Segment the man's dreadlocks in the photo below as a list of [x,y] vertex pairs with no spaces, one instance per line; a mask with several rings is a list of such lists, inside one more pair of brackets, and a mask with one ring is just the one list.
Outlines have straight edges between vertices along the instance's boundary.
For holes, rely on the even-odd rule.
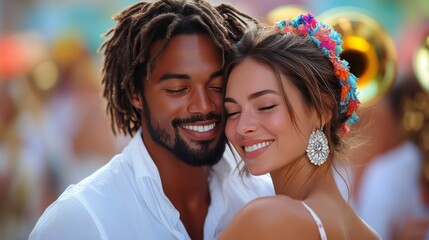
[[[111,119],[112,130],[116,135],[116,130],[132,136],[139,129],[141,116],[140,112],[132,106],[131,101],[134,93],[142,91],[142,77],[149,79],[151,64],[165,47],[169,39],[178,34],[185,33],[208,33],[222,52],[223,59],[235,43],[241,38],[249,22],[258,22],[253,18],[240,12],[230,5],[222,4],[215,6],[204,0],[161,0],[159,1],[138,3],[122,11],[113,18],[117,21],[116,26],[106,33],[105,37],[112,35],[100,48],[105,57],[102,82],[104,86],[104,96],[107,100],[107,111]],[[164,45],[156,55],[149,59],[149,50],[153,41],[165,39]]]

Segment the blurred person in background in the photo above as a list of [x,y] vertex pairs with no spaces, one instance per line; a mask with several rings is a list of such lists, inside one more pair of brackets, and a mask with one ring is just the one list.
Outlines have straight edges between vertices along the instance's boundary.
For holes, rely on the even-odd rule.
[[14,182],[16,176],[17,164],[16,160],[18,157],[20,149],[20,143],[17,135],[16,120],[18,113],[17,107],[12,96],[12,85],[15,83],[11,81],[0,81],[0,163],[0,231],[5,238],[13,238],[18,235],[23,230],[19,229],[20,221],[24,216],[24,196],[19,196],[22,192],[22,185]]
[[413,72],[403,76],[383,98],[372,108],[361,113],[361,119],[368,127],[361,128],[367,141],[351,155],[366,163],[365,167],[357,166],[360,178],[355,179],[354,207],[360,216],[379,233],[382,239],[390,240],[397,239],[424,239],[429,227],[429,214],[422,198],[421,172],[423,157],[420,145],[404,125],[410,108],[409,102],[419,94],[422,94],[421,88],[415,78]]
[[8,239],[22,239],[26,237],[43,209],[52,201],[51,197],[54,191],[46,181],[49,175],[48,164],[49,155],[44,132],[47,128],[44,103],[49,99],[50,92],[41,90],[34,81],[31,71],[33,64],[40,60],[39,55],[29,49],[27,41],[33,42],[33,47],[42,51],[43,46],[37,37],[31,34],[21,33],[11,33],[0,38],[0,50],[7,61],[0,62],[1,106],[0,129],[0,152],[2,185],[1,189],[2,201],[1,205],[2,215],[0,213],[2,236]]
[[353,202],[356,210],[380,235],[384,239],[423,239],[428,238],[429,213],[424,199],[423,178],[423,164],[429,156],[426,152],[429,146],[425,137],[429,129],[427,124],[429,117],[427,93],[414,71],[415,59],[415,54],[423,39],[428,25],[424,21],[403,26],[402,32],[408,32],[397,39],[398,56],[397,61],[398,69],[396,81],[383,98],[374,106],[362,112],[361,122],[367,126],[362,129],[366,141],[353,152],[352,157],[358,163],[353,170]]
[[0,190],[1,194],[0,211],[0,231],[5,239],[26,239],[37,220],[43,212],[69,184],[76,183],[91,172],[106,163],[106,159],[113,156],[119,144],[109,130],[109,120],[103,109],[102,97],[100,93],[101,83],[97,83],[97,78],[95,72],[98,68],[94,64],[94,60],[87,50],[85,45],[77,35],[59,35],[52,45],[48,45],[46,40],[36,32],[13,32],[0,38],[0,50],[2,57],[0,64],[0,90],[1,94],[0,113]]
[[99,67],[95,63],[95,58],[90,53],[85,43],[77,33],[65,33],[57,37],[53,43],[51,49],[52,62],[54,69],[52,70],[57,79],[55,90],[47,106],[49,118],[49,122],[52,132],[51,136],[55,138],[50,142],[53,146],[55,159],[51,167],[54,173],[58,192],[58,196],[69,184],[76,183],[106,163],[108,159],[112,157],[119,148],[120,144],[109,130],[109,120],[103,110],[104,104],[100,93],[101,85],[97,76]]
[[108,113],[112,119],[112,130],[134,137],[122,153],[117,155],[107,164],[77,184],[69,187],[42,215],[30,235],[30,239],[198,239],[213,239],[243,205],[254,198],[274,194],[270,177],[239,176],[236,170],[237,164],[229,151],[224,152],[226,141],[220,116],[222,109],[221,93],[222,85],[222,69],[226,56],[235,42],[241,37],[247,24],[257,21],[226,4],[215,6],[206,1],[163,0],[137,3],[125,9],[115,16],[117,23],[106,35],[110,37],[101,48],[104,55],[103,81]]
[[[421,192],[420,196],[422,203],[424,209],[425,209],[424,213],[429,216],[429,157],[428,150],[426,147],[424,154],[423,162],[421,170],[420,181]],[[409,234],[404,231],[399,232],[397,235],[397,239],[406,239],[405,237],[401,238],[401,232],[405,236],[414,236],[413,232],[424,233],[425,240],[429,240],[429,235],[428,218],[425,219],[418,216],[418,217],[409,219],[408,225],[410,225],[413,227],[404,226],[403,229],[409,229],[410,233]],[[416,226],[419,230],[417,231],[412,231]],[[429,97],[426,99],[429,100]]]

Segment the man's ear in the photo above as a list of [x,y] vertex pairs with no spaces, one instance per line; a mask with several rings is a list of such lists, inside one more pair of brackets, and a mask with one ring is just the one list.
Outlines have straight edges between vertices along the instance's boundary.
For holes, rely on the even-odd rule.
[[140,94],[138,93],[134,93],[132,98],[131,102],[134,107],[138,109],[143,110],[143,100]]

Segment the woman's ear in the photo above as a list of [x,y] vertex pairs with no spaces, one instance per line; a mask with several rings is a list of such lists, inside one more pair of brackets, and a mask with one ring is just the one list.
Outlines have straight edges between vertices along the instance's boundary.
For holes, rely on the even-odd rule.
[[132,98],[131,102],[134,107],[138,109],[143,110],[143,100],[140,94],[138,93],[134,93]]
[[322,126],[324,126],[331,121],[332,118],[332,114],[333,115],[331,111],[327,111],[329,112],[323,114],[322,119]]
[[315,125],[315,126],[319,126],[316,128],[319,129],[326,125],[332,119],[332,115],[333,115],[331,111],[323,112],[321,113],[322,115],[320,119],[319,117],[316,110],[314,108],[311,113],[312,120]]

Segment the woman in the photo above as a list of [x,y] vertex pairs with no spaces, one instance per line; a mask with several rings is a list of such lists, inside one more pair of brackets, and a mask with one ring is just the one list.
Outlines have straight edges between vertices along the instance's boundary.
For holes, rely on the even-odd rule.
[[274,27],[264,27],[258,26],[248,31],[237,45],[226,67],[225,74],[227,80],[224,99],[226,122],[226,135],[246,164],[246,168],[252,175],[271,174],[277,196],[261,198],[250,203],[240,211],[228,227],[220,234],[219,239],[328,239],[379,239],[378,235],[356,215],[349,203],[343,198],[334,180],[332,165],[333,160],[345,160],[343,138],[348,133],[349,125],[358,120],[356,113],[359,103],[356,92],[356,78],[350,73],[346,62],[339,58],[342,42],[339,34],[327,25],[318,22],[312,15],[298,15],[294,20],[286,20],[276,23]]

